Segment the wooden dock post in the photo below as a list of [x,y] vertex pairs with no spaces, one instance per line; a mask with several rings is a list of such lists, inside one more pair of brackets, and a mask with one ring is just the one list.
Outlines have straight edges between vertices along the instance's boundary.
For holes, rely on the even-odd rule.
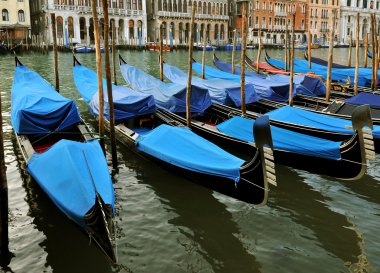
[[234,28],[233,44],[232,57],[231,68],[232,74],[235,74],[235,55],[237,39],[237,30],[235,29]]
[[310,70],[312,66],[311,61],[311,33],[312,32],[308,31],[308,67]]
[[355,68],[354,87],[354,94],[355,96],[358,92],[358,82],[359,64],[359,36],[360,28],[359,23],[360,15],[361,14],[357,13],[356,22],[356,39],[355,58],[356,60],[355,64]]
[[336,9],[333,9],[332,12],[333,16],[332,21],[330,39],[329,47],[328,60],[327,74],[326,83],[326,101],[329,102],[330,100],[331,79],[331,72],[333,60],[333,44],[335,33],[335,29],[336,11],[337,13]]
[[261,55],[261,49],[262,45],[261,36],[261,31],[259,28],[258,33],[259,36],[258,41],[258,52],[256,66],[256,71],[258,74],[260,69],[259,66]]
[[160,43],[159,52],[160,71],[160,80],[162,81],[164,80],[163,75],[163,40],[162,29],[162,25],[160,25],[159,34]]
[[196,2],[193,2],[192,7],[191,19],[190,26],[189,48],[188,69],[187,87],[186,100],[186,113],[187,127],[191,128],[191,91],[192,71],[193,54],[194,34],[194,27],[195,13],[196,9],[194,3]]
[[[108,14],[108,0],[102,0],[103,4],[104,18],[104,41],[105,63],[106,80],[107,90],[108,104],[110,128],[111,151],[113,167],[116,168],[117,166],[117,155],[116,146],[115,127],[114,108],[112,88],[112,83],[110,67],[109,32],[109,22],[110,22]],[[114,50],[113,53],[114,55]]]
[[56,32],[56,28],[55,13],[52,13],[51,16],[51,21],[53,40],[53,46],[54,62],[54,66],[55,84],[55,88],[58,93],[59,91],[59,81],[58,62],[58,58],[57,45],[56,36],[57,38]]
[[246,114],[245,92],[245,59],[246,49],[247,29],[247,1],[243,1],[241,2],[242,14],[242,38],[241,59],[241,63],[240,67],[241,71],[241,104],[242,116],[244,117]]
[[116,31],[115,22],[113,22],[112,27],[112,58],[113,74],[114,84],[117,85],[116,68],[116,43],[115,39],[116,33],[115,33]]
[[350,68],[351,64],[351,59],[352,43],[352,31],[350,31],[349,45],[348,58],[347,66],[349,66]]
[[292,13],[291,30],[291,39],[292,37],[291,49],[290,54],[291,52],[290,61],[290,75],[289,94],[289,106],[293,106],[293,90],[294,82],[293,84],[294,74],[294,57],[295,35],[295,29],[294,31],[295,25],[295,12]]
[[4,149],[3,129],[2,108],[2,101],[0,95],[0,252],[1,256],[6,256],[9,252],[9,248],[8,217],[8,192],[6,174],[5,158]]
[[364,56],[364,65],[365,69],[367,67],[368,57],[368,43],[369,37],[368,39],[369,33],[366,33],[365,40]]
[[203,33],[203,44],[202,61],[202,79],[205,79],[205,61],[206,45],[207,44],[206,37],[206,32],[204,28]]
[[99,129],[100,145],[105,153],[104,132],[104,96],[102,76],[102,64],[100,46],[99,21],[97,11],[96,0],[91,0],[92,12],[94,27],[94,32],[95,46],[96,56],[97,78],[98,84],[99,106]]

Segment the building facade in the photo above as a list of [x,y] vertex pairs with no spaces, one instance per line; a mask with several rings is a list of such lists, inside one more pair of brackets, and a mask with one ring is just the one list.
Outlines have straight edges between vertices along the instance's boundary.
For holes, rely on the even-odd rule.
[[[339,38],[343,43],[348,43],[351,30],[352,34],[353,40],[355,40],[356,34],[356,19],[357,13],[360,13],[359,24],[359,39],[361,43],[364,41],[366,33],[371,33],[371,13],[380,14],[380,1],[378,0],[340,0],[341,6],[341,17]],[[380,19],[378,16],[377,21],[377,36],[380,32]]]
[[21,42],[26,43],[28,36],[29,38],[30,22],[30,17],[29,4],[28,0],[10,0],[6,1],[0,1],[0,9],[1,13],[0,22],[0,43],[5,43],[10,45]]
[[[159,38],[159,28],[162,26],[164,44],[183,45],[188,44],[190,31],[190,22],[192,6],[192,0],[147,0],[148,26],[149,32],[148,37],[148,41],[153,42],[157,42]],[[219,44],[226,43],[228,38],[228,21],[229,21],[227,0],[203,0],[194,2],[196,9],[195,19],[196,35],[194,41],[199,43],[203,41],[204,30],[206,33],[207,41],[212,44]]]
[[[309,0],[309,6],[308,4],[309,12],[309,29],[311,33],[313,42],[321,44],[327,44],[329,40],[330,34],[333,27],[334,27],[335,31],[335,35],[334,40],[338,42],[340,34],[340,0]],[[336,12],[335,26],[332,27],[333,10],[337,11]]]
[[[307,5],[306,0],[287,1],[285,0],[267,0],[263,1],[255,0],[250,0],[248,3],[248,15],[247,19],[248,23],[248,31],[247,42],[257,44],[258,42],[258,32],[261,31],[261,36],[263,44],[275,44],[280,45],[285,43],[285,32],[287,24],[290,32],[292,13],[296,13],[295,22],[295,37],[296,41],[302,42],[306,40],[306,34],[307,30],[306,25],[308,15],[307,12]],[[236,9],[236,14],[235,25],[239,32],[240,31],[241,25],[241,2],[238,2]]]
[[[68,44],[69,42],[87,44],[94,44],[94,36],[93,32],[94,28],[91,5],[91,0],[30,0],[31,9],[32,35],[48,44],[52,44],[52,32],[50,14],[54,13],[56,18],[57,38],[59,44]],[[110,25],[114,24],[116,29],[115,37],[117,45],[136,45],[140,42],[145,45],[147,34],[147,28],[145,0],[108,0],[109,10]],[[104,20],[102,17],[103,11],[102,0],[97,0],[97,9],[99,16],[99,27],[101,31],[101,40],[103,40],[103,30]],[[112,34],[112,29],[110,29],[110,38]]]

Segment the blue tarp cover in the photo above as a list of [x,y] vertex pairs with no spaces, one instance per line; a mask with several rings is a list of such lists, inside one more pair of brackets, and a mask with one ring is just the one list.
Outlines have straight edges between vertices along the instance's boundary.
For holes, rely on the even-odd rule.
[[[186,85],[181,84],[165,83],[145,72],[135,67],[128,64],[122,64],[120,67],[123,77],[128,84],[135,90],[141,93],[153,95],[157,106],[171,112],[178,113],[182,113],[186,112]],[[191,94],[191,106],[190,111],[194,114],[203,113],[211,104],[211,99],[207,91],[207,90],[193,86],[192,85]]]
[[[226,105],[241,106],[241,87],[240,83],[235,82],[223,79],[217,79],[217,78],[205,80],[200,78],[193,75],[192,78],[192,85],[200,88],[204,88],[208,90],[211,97],[214,102]],[[187,73],[174,66],[164,63],[164,73],[167,78],[173,82],[183,84],[187,82]],[[245,85],[245,94],[246,104],[253,103],[259,99],[259,95],[257,94],[253,84],[247,83]],[[201,70],[196,72],[201,74]]]
[[[310,136],[294,132],[273,126],[271,126],[272,139],[275,150],[289,151],[294,153],[316,157],[319,157],[333,160],[337,160],[341,158],[340,149],[341,142],[335,142]],[[241,117],[234,117],[230,119],[218,125],[217,124],[217,129],[221,132],[241,140],[254,142],[253,130],[254,120]]]
[[[347,126],[352,127],[352,123],[351,120],[347,120],[334,117],[301,109],[295,107],[285,106],[267,113],[266,114],[273,120],[277,120],[290,123],[304,125],[333,132],[348,134],[352,134],[354,133],[352,129],[348,129]],[[380,135],[380,126],[374,125],[373,136],[379,139]]]
[[[311,69],[308,68],[308,63],[306,60],[294,59],[294,73],[301,73],[306,74],[312,72],[326,80],[327,76],[327,68],[324,66],[316,64],[313,64]],[[349,76],[351,83],[354,83],[355,68],[348,68],[342,69],[336,68],[332,68],[331,73],[331,80],[338,82],[344,82],[344,84]],[[359,72],[358,83],[359,86],[370,86],[372,78],[372,69],[368,68],[359,68]],[[280,69],[284,67],[284,62],[281,60],[270,58],[268,58],[267,61],[270,65],[274,66]]]
[[240,178],[240,167],[243,165],[244,161],[228,153],[212,143],[198,136],[186,127],[174,127],[166,125],[161,125],[148,133],[139,136],[136,141],[138,149],[164,161],[179,167],[201,173],[223,177],[230,179],[234,181],[238,182]]
[[[112,85],[112,90],[114,105],[115,122],[120,122],[131,117],[154,113],[156,109],[153,96],[140,94],[124,86],[120,86]],[[94,115],[99,116],[99,100],[97,78],[97,74],[93,71],[81,65],[77,65],[73,67],[74,81],[79,92],[89,106],[90,112]],[[105,117],[109,120],[109,108],[106,81],[103,79]]]
[[[27,164],[27,169],[32,176],[58,207],[63,212],[71,219],[84,228],[84,216],[91,208],[94,204],[95,198],[95,191],[92,180],[93,178],[97,191],[102,198],[105,204],[110,204],[114,208],[114,192],[112,183],[105,158],[98,141],[92,141],[84,143],[67,140],[60,140],[49,149],[42,154],[34,153]],[[89,168],[92,175],[92,179],[89,172]],[[87,156],[84,158],[83,152]]]
[[46,81],[38,74],[24,66],[16,66],[14,74],[14,79],[12,88],[11,103],[12,107],[11,114],[11,120],[14,130],[19,134],[46,134],[55,131],[60,131],[80,121],[80,117],[75,104],[72,100],[66,98],[61,95]]
[[[259,77],[256,78],[246,77],[246,83],[253,84],[255,90],[259,97],[281,102],[287,101],[289,97],[289,83],[278,82]],[[215,69],[209,66],[205,66],[205,72],[206,78],[213,79],[222,79],[235,82],[240,84],[240,75],[236,75]],[[194,62],[193,64],[193,68],[197,73],[201,73],[202,69],[202,64]],[[294,89],[293,96],[296,96],[295,87]]]
[[350,98],[345,100],[345,102],[353,104],[360,104],[358,105],[366,104],[370,105],[372,107],[380,108],[380,95],[364,92],[362,92]]
[[[296,94],[300,94],[310,96],[321,96],[325,95],[326,90],[326,86],[320,79],[314,78],[307,76],[302,76],[294,75],[293,81],[295,86]],[[272,87],[276,89],[276,86],[281,85],[287,85],[289,90],[290,76],[286,75],[276,74],[278,75],[269,75],[267,76],[259,74],[253,71],[245,71],[246,81],[252,82],[257,90],[262,90],[265,82],[268,86],[268,95],[271,94],[270,88]],[[235,76],[231,76],[231,77],[227,74],[221,74],[213,75],[212,71],[210,71],[211,77],[218,75],[224,79],[229,79],[235,81],[240,81],[240,75],[241,71],[239,66],[235,66]],[[219,60],[215,60],[215,66],[219,69],[223,71],[228,73],[232,73],[232,64]],[[287,93],[287,97],[282,96],[275,101],[279,101],[279,99],[287,99],[281,101],[285,101],[289,98]],[[275,100],[267,96],[266,96],[262,96],[268,99]]]

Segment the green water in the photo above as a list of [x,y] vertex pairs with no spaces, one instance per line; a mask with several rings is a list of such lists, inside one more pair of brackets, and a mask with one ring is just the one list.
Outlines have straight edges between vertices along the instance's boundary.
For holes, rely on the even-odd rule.
[[[15,60],[10,56],[0,56],[0,87],[3,104],[6,161],[9,192],[9,213],[10,259],[0,258],[2,272],[90,272],[94,273],[115,272],[308,272],[373,272],[380,271],[379,251],[380,247],[379,229],[380,215],[380,157],[370,164],[368,172],[360,181],[346,182],[276,165],[278,188],[271,188],[268,204],[261,208],[256,208],[211,191],[168,172],[154,164],[136,156],[119,143],[118,148],[119,166],[112,172],[116,196],[116,213],[118,266],[112,267],[100,251],[89,243],[89,239],[57,209],[38,186],[26,173],[10,124],[10,94]],[[96,127],[96,122],[88,113],[84,102],[80,99],[73,82],[71,53],[59,53],[60,90],[63,95],[76,100],[81,113],[85,120]],[[23,63],[40,74],[49,82],[54,83],[52,54],[29,53],[19,56]],[[122,51],[122,55],[131,63],[158,77],[157,53],[150,52]],[[185,69],[187,65],[187,51],[177,51],[163,55],[166,61]],[[78,55],[79,62],[91,68],[95,68],[95,54]],[[347,49],[335,49],[335,61],[345,64],[347,60]],[[230,60],[231,52],[218,52],[220,59]],[[315,50],[315,55],[326,58],[328,49]],[[212,52],[207,52],[207,64],[212,65]],[[280,51],[270,50],[272,57],[282,56]],[[201,52],[195,52],[194,57],[200,61]],[[256,51],[248,51],[248,55],[256,57]],[[118,82],[124,83],[118,70]],[[300,57],[303,52],[297,50],[296,55]]]

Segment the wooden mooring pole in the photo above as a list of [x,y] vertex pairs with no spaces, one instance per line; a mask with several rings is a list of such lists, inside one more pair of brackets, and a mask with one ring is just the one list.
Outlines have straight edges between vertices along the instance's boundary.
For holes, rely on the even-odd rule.
[[241,104],[242,116],[246,116],[245,91],[245,59],[246,49],[247,29],[247,1],[243,1],[241,2],[242,14],[242,28],[241,26],[242,32],[242,39],[241,58],[241,62],[240,66],[241,70]]
[[368,47],[369,33],[366,33],[365,40],[364,58],[364,66],[365,68],[369,65],[367,63],[368,61]]
[[206,39],[206,32],[204,28],[203,31],[203,44],[202,61],[202,79],[205,79],[205,60],[206,46],[207,42]]
[[[102,71],[102,64],[100,46],[99,20],[98,18],[96,0],[91,0],[92,12],[93,19],[94,25],[94,32],[95,46],[96,56],[97,78],[98,84],[99,106],[99,131],[100,145],[105,153],[104,134],[104,94],[103,90]],[[108,51],[109,49],[104,48]]]
[[114,84],[117,85],[116,68],[116,43],[115,39],[116,33],[115,33],[116,31],[115,22],[113,22],[112,27],[112,57],[113,75]]
[[352,40],[352,31],[350,31],[349,41],[349,45],[348,58],[347,66],[349,66],[350,68],[351,64],[351,59],[352,45],[353,41]]
[[162,29],[162,25],[160,25],[159,34],[160,43],[159,52],[160,71],[160,80],[162,81],[164,80],[163,75],[163,38]]
[[237,39],[237,31],[238,30],[234,29],[233,44],[232,57],[231,68],[232,74],[235,74],[235,55]]
[[287,71],[288,71],[288,37],[289,39],[288,34],[288,23],[286,18],[286,22],[285,27],[286,27],[285,32],[285,43],[284,60],[284,70]]
[[291,49],[290,54],[291,52],[290,59],[290,75],[289,94],[289,106],[293,106],[293,90],[294,82],[293,84],[294,74],[294,54],[295,38],[294,40],[295,34],[295,12],[292,13],[291,28],[291,39],[292,37]]
[[360,28],[359,23],[360,15],[361,14],[357,13],[356,22],[356,40],[355,57],[356,61],[355,63],[355,67],[354,86],[354,94],[356,95],[358,92],[358,83],[359,65],[359,36]]
[[311,33],[312,32],[308,31],[308,67],[310,70],[312,66],[311,61]]
[[[106,80],[108,101],[110,129],[111,151],[113,166],[115,169],[117,166],[117,153],[116,148],[115,127],[114,108],[112,88],[112,83],[110,67],[110,61],[109,38],[109,27],[108,4],[108,0],[102,0],[103,4],[104,16],[104,42],[105,62]],[[114,56],[114,49],[113,54]],[[115,65],[115,60],[114,63]]]
[[372,53],[372,82],[371,87],[373,92],[375,89],[375,83],[376,79],[375,78],[375,74],[376,52],[376,48],[375,31],[376,33],[375,24],[375,18],[374,14],[371,14],[371,27]]
[[8,249],[9,244],[8,227],[8,192],[6,174],[5,158],[4,149],[3,127],[2,110],[2,101],[0,95],[0,253],[2,257],[9,253],[9,247]]
[[58,62],[58,53],[56,37],[57,37],[56,32],[56,28],[55,13],[52,13],[51,16],[51,21],[53,40],[53,46],[54,62],[54,66],[55,84],[55,88],[58,93],[59,91],[59,81]]
[[188,67],[187,89],[186,98],[186,113],[187,127],[191,128],[191,91],[192,71],[192,66],[194,37],[194,27],[195,13],[196,9],[194,4],[195,2],[192,5],[192,10],[190,26],[189,50]]
[[258,52],[256,64],[256,71],[258,74],[260,69],[259,65],[261,56],[261,49],[262,45],[261,36],[261,30],[258,30],[258,36],[259,34],[258,43]]
[[329,102],[330,100],[331,79],[331,72],[333,60],[333,44],[335,33],[335,27],[336,13],[336,9],[333,9],[332,12],[333,16],[332,21],[330,39],[328,57],[327,77],[326,79],[326,101]]

